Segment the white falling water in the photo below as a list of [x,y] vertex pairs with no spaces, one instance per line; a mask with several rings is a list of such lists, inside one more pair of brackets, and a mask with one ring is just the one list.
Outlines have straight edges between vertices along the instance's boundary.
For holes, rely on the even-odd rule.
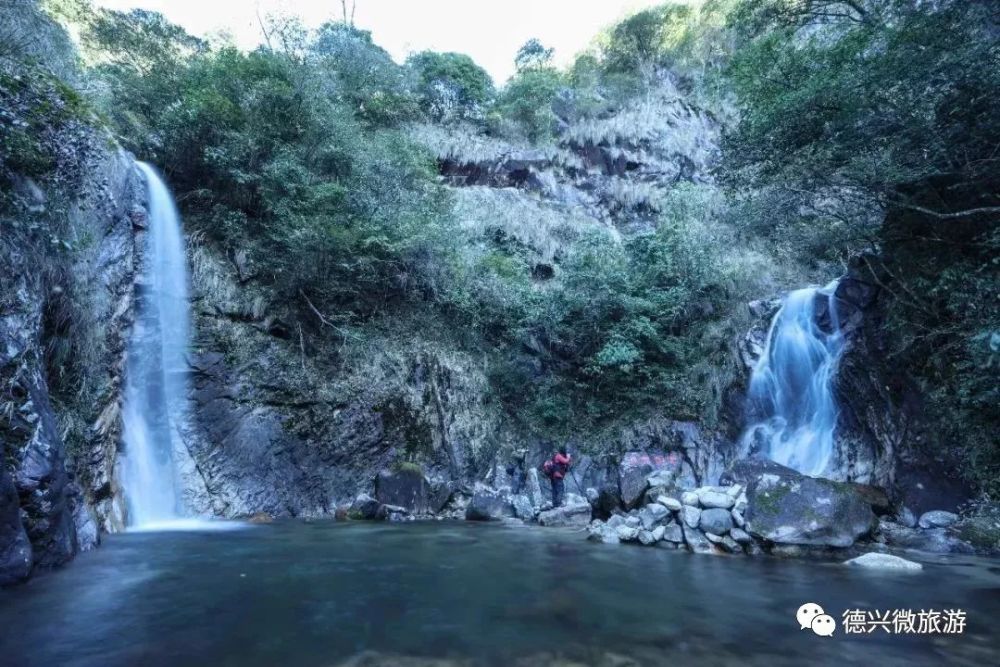
[[[839,327],[834,296],[838,281],[834,281],[822,288],[804,288],[788,294],[770,326],[764,351],[752,374],[749,391],[752,414],[760,420],[748,427],[742,438],[744,451],[755,449],[772,460],[808,475],[818,476],[828,472],[834,449],[834,432],[837,420],[837,408],[832,385],[843,348],[843,337]],[[818,327],[816,306],[825,298],[829,314],[829,332]]]
[[172,452],[178,445],[178,426],[185,419],[187,400],[187,354],[189,339],[188,277],[180,219],[170,192],[154,168],[144,163],[137,163],[147,182],[149,205],[147,254],[132,338],[130,342],[123,419],[124,456],[122,479],[128,510],[129,528],[146,529],[168,524],[179,518],[177,479]]

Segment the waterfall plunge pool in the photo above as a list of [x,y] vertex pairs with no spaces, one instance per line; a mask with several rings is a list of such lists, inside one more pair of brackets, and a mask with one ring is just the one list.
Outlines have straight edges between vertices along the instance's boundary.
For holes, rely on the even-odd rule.
[[[698,555],[652,548],[592,544],[578,534],[549,529],[454,522],[383,524],[287,521],[230,531],[190,532],[132,532],[109,536],[99,549],[80,555],[72,565],[0,593],[0,662],[7,667],[35,666],[286,665],[328,667],[340,665],[618,665],[885,665],[998,664],[1000,636],[993,627],[1000,615],[1000,564],[970,557],[926,557],[921,574],[898,574],[858,570],[835,563]],[[844,635],[842,627],[830,638],[799,629],[794,613],[805,601],[818,603],[839,622],[845,609],[963,609],[967,615],[965,633],[956,635]]]

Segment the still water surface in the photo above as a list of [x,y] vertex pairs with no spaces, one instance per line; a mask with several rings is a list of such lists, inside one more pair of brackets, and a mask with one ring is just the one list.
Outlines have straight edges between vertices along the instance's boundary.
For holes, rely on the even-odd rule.
[[[408,664],[401,656],[442,659],[470,665],[551,665],[556,654],[577,664],[707,665],[1000,665],[1000,562],[970,558],[924,560],[925,570],[916,576],[858,571],[834,564],[693,555],[659,549],[591,544],[571,532],[455,522],[402,525],[284,522],[224,532],[132,533],[108,537],[101,549],[82,555],[69,567],[0,593],[0,663],[6,667],[35,666],[285,665]],[[965,633],[956,637],[844,635],[841,628],[829,639],[798,628],[794,613],[803,602],[817,602],[839,622],[844,609],[964,609],[969,620]]]

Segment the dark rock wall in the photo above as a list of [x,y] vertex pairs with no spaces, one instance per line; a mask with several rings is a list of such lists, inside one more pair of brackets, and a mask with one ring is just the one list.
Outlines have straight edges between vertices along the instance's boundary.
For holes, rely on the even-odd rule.
[[[4,561],[18,566],[6,569],[8,583],[28,574],[20,565],[22,554],[28,553],[31,568],[51,568],[68,562],[78,551],[92,548],[99,540],[98,524],[106,531],[122,527],[121,498],[114,479],[114,465],[120,431],[120,391],[124,365],[124,341],[130,326],[134,252],[133,219],[142,189],[129,154],[105,149],[89,153],[86,174],[65,214],[73,231],[94,241],[79,248],[73,256],[72,277],[74,293],[84,286],[95,323],[69,335],[86,336],[95,353],[86,372],[96,380],[84,389],[62,387],[60,375],[51,376],[48,364],[50,326],[46,319],[49,303],[63,287],[50,285],[28,255],[12,249],[3,260],[13,284],[0,301],[0,403],[5,413],[0,430],[3,454],[0,549]],[[18,524],[31,543],[27,553]],[[15,489],[17,502],[12,504],[9,483]],[[93,137],[95,146],[104,137]]]

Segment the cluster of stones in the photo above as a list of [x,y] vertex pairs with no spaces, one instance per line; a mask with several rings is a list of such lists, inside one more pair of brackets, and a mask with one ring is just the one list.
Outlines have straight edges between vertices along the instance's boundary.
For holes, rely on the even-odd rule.
[[707,553],[719,550],[730,553],[740,553],[755,550],[754,540],[745,528],[744,512],[747,506],[747,497],[743,486],[738,483],[727,486],[703,486],[691,491],[685,491],[677,497],[662,494],[640,509],[634,509],[626,514],[614,513],[607,521],[595,520],[588,526],[589,539],[606,543],[633,542],[648,546],[656,545],[666,548],[686,548],[697,553]]

